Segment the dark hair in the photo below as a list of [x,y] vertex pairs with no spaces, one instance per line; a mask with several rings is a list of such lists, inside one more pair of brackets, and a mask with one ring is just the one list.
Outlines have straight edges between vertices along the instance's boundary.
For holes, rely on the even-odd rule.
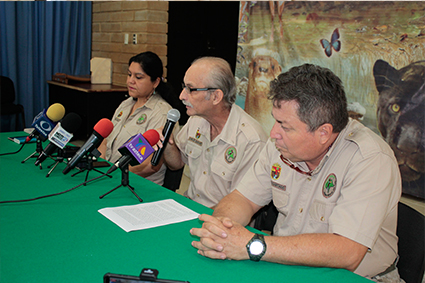
[[132,62],[139,63],[141,67],[146,74],[150,76],[152,82],[156,81],[158,77],[161,80],[155,90],[162,98],[174,108],[179,108],[181,103],[170,85],[164,82],[163,75],[163,64],[161,60],[158,55],[151,51],[147,51],[136,55],[130,58],[128,65],[130,66]]
[[310,64],[305,64],[300,66],[291,68],[288,72],[280,74],[275,80],[271,81],[269,97],[272,100],[275,107],[280,107],[281,101],[296,101],[298,104],[298,115],[300,120],[308,125],[310,131],[312,132],[318,129],[322,125],[329,122],[333,127],[333,132],[339,133],[347,125],[348,121],[347,100],[341,80],[333,73],[329,69]]

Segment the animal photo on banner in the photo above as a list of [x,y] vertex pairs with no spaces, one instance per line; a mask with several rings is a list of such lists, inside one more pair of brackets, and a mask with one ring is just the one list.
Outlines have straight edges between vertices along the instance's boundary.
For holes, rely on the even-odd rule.
[[267,99],[270,81],[291,68],[305,63],[309,63],[328,68],[336,74],[343,82],[347,98],[349,115],[380,135],[392,148],[398,161],[403,181],[403,193],[425,199],[425,120],[425,2],[398,1],[394,2],[384,1],[373,2],[353,1],[338,2],[330,1],[242,1],[240,5],[238,48],[236,71],[236,78],[238,86],[237,104],[258,120],[266,131],[270,131],[274,121],[270,113],[272,108],[271,102]]

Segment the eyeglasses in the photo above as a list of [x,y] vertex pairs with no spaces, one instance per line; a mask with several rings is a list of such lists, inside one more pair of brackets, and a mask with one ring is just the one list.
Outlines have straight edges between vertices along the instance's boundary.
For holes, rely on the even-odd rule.
[[312,175],[311,171],[307,172],[303,171],[298,167],[292,164],[285,158],[281,155],[280,156],[281,160],[287,165],[291,168],[295,170],[296,172],[306,175],[310,176]]
[[191,88],[187,86],[183,83],[182,82],[182,87],[186,92],[190,94],[193,91],[205,91],[212,90],[216,90],[219,88]]

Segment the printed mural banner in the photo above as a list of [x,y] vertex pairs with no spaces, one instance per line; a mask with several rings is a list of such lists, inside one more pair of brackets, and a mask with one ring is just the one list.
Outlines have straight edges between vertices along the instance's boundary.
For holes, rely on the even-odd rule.
[[271,104],[267,97],[270,81],[292,67],[308,63],[319,65],[330,69],[343,80],[348,102],[348,110],[352,118],[357,119],[384,138],[394,151],[398,161],[403,181],[403,193],[425,199],[425,121],[425,2],[366,2],[348,1],[344,2],[294,1],[241,1],[239,24],[238,51],[237,57],[236,76],[238,87],[237,103],[261,123],[266,131],[270,131],[274,121],[271,115]]

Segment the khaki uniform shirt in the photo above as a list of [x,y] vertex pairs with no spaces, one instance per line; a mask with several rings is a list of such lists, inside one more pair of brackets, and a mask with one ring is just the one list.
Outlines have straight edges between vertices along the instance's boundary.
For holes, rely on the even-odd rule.
[[[363,260],[355,271],[359,275],[371,277],[383,271],[393,263],[397,255],[397,238],[396,234],[397,216],[397,204],[401,195],[401,179],[396,159],[390,147],[377,135],[357,121],[350,119],[349,124],[340,134],[324,158],[310,176],[299,173],[282,162],[273,142],[269,140],[260,157],[236,189],[256,204],[264,206],[272,199],[279,212],[278,218],[274,228],[274,235],[283,236],[311,233],[333,233],[344,236],[369,248]],[[308,173],[308,168],[304,162],[293,164]]]
[[[122,156],[118,149],[131,137],[139,133],[143,134],[150,129],[155,129],[165,125],[168,111],[173,108],[159,95],[155,95],[151,96],[144,106],[136,109],[133,115],[129,116],[132,108],[135,103],[132,97],[129,98],[122,102],[116,110],[112,119],[114,126],[113,130],[107,139],[107,147],[105,155],[107,160],[114,163]],[[166,167],[163,163],[159,171],[145,178],[161,185],[163,184]]]
[[196,116],[190,117],[187,123],[180,131],[176,138],[176,144],[181,152],[182,160],[188,165],[190,170],[191,180],[189,187],[185,194],[190,198],[195,201],[209,207],[215,206],[221,199],[233,190],[243,177],[246,172],[257,158],[267,139],[267,135],[258,122],[237,105],[233,105],[226,123],[221,133],[212,141],[210,139],[210,124],[203,118]]

